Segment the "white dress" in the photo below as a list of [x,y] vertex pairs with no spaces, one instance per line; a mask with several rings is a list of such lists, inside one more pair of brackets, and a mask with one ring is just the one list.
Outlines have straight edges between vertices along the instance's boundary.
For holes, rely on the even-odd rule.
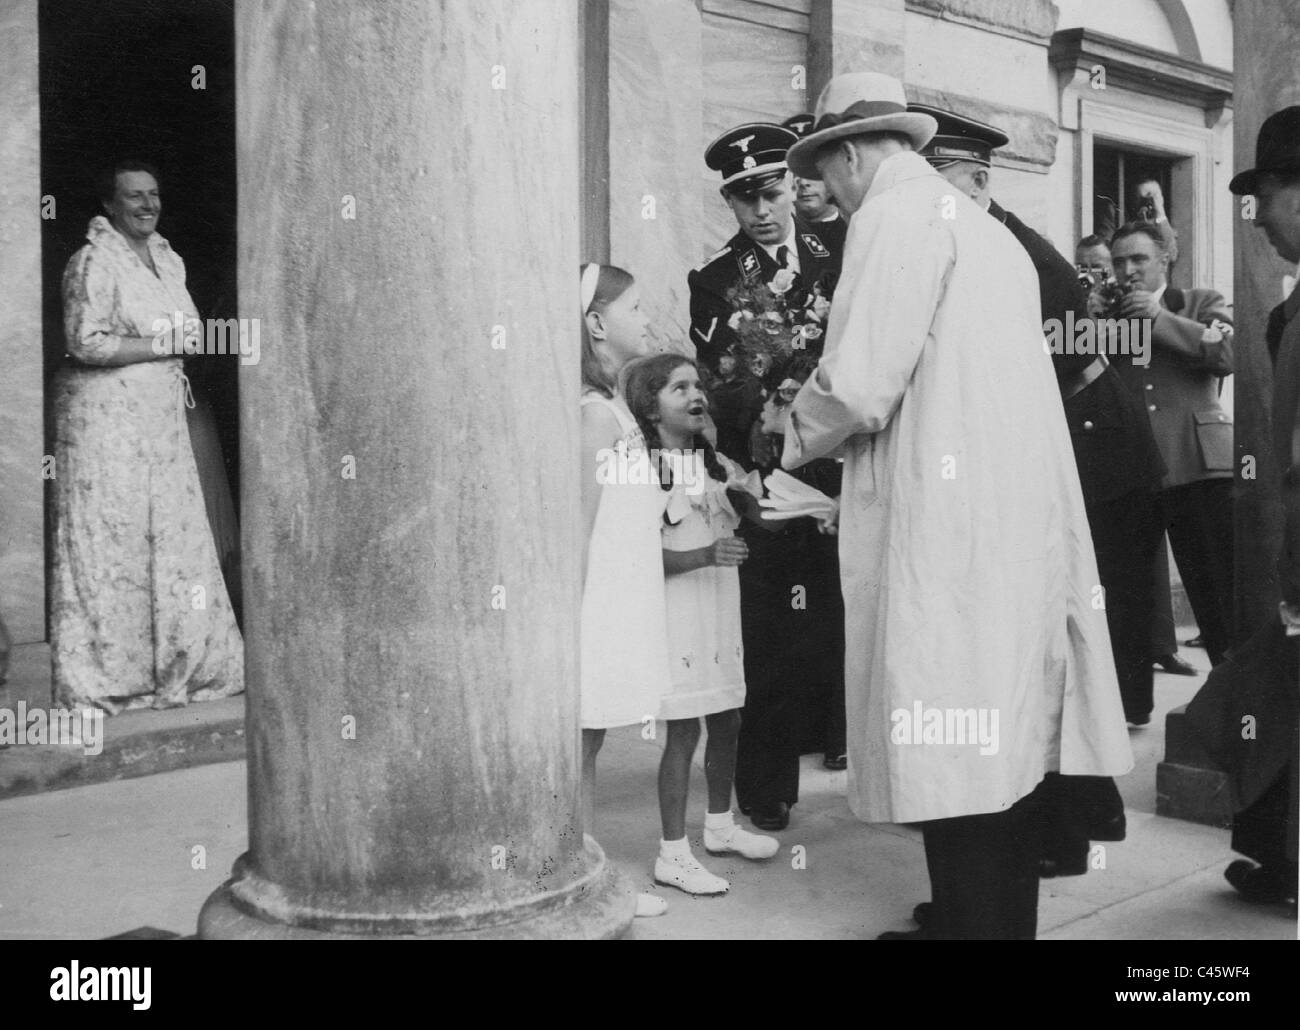
[[[670,720],[693,718],[744,707],[745,693],[739,579],[736,566],[712,566],[666,577],[669,646],[671,657],[671,687],[660,703],[659,717]],[[720,454],[718,459],[728,473],[727,483],[717,481],[699,469],[691,484],[682,479],[673,486],[667,510],[669,520],[676,524],[662,527],[663,548],[667,550],[686,551],[710,545],[723,536],[731,536],[741,520],[725,494],[728,487],[761,496],[757,473],[746,473]]]
[[582,601],[580,645],[581,725],[584,729],[600,729],[639,723],[657,716],[660,698],[668,688],[668,652],[665,610],[665,596],[660,527],[667,498],[651,468],[641,431],[623,400],[589,392],[582,396],[581,405],[600,404],[616,416],[623,437],[603,455],[597,471],[604,483],[588,549],[587,572]]

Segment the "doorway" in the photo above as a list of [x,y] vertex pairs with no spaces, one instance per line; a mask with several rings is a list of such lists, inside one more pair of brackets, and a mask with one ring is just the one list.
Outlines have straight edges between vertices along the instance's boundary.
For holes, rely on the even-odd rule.
[[[140,0],[39,0],[38,16],[42,219],[42,278],[46,453],[54,453],[49,385],[64,353],[61,282],[67,261],[84,243],[89,219],[103,213],[95,191],[96,172],[114,161],[132,156],[158,167],[162,208],[158,231],[186,263],[188,289],[203,319],[238,317],[234,30],[234,0],[186,0],[185,4]],[[239,487],[237,358],[220,355],[186,357],[186,370],[210,443],[214,426],[221,454],[208,447],[209,463],[195,449],[206,491],[224,475],[237,511]],[[226,574],[233,601],[238,601],[238,564]],[[46,566],[48,583],[50,547],[49,487],[47,483]]]

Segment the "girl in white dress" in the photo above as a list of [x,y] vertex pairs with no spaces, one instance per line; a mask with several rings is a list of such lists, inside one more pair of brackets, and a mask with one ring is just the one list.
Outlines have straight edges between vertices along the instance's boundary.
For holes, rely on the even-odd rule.
[[709,793],[703,843],[710,854],[738,854],[750,859],[770,859],[779,847],[776,838],[754,834],[735,825],[731,805],[736,749],[745,690],[737,566],[747,557],[745,541],[732,535],[740,517],[727,494],[730,489],[746,514],[763,526],[754,500],[763,493],[756,473],[748,474],[713,449],[706,440],[707,402],[695,363],[679,354],[660,354],[633,362],[624,372],[624,394],[656,461],[662,484],[672,484],[662,529],[671,683],[661,702],[659,716],[667,720],[667,740],[659,771],[659,794],[663,835],[655,865],[655,881],[694,894],[726,893],[729,882],[705,869],[691,853],[685,830],[690,766],[700,735],[700,716],[708,723],[704,768]]
[[[664,582],[659,532],[666,499],[654,476],[639,428],[614,386],[624,364],[648,350],[647,318],[639,307],[639,291],[632,276],[617,267],[587,264],[581,272],[582,334],[582,468],[581,497],[585,534],[580,644],[583,812],[589,832],[594,824],[595,762],[607,729],[656,719],[660,698],[669,686]],[[659,915],[667,908],[662,898],[642,893],[637,900],[637,915]]]

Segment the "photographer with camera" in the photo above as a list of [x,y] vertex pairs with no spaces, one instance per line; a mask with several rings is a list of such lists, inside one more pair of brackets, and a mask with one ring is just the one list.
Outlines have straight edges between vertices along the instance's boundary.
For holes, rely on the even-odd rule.
[[1218,401],[1221,379],[1233,373],[1232,324],[1223,295],[1211,289],[1179,290],[1168,286],[1169,252],[1158,222],[1132,222],[1118,230],[1110,243],[1115,275],[1125,295],[1117,301],[1117,317],[1150,320],[1150,363],[1118,362],[1114,365],[1127,385],[1142,399],[1167,470],[1162,487],[1167,533],[1212,664],[1222,661],[1230,641],[1233,597],[1232,516],[1233,423]]

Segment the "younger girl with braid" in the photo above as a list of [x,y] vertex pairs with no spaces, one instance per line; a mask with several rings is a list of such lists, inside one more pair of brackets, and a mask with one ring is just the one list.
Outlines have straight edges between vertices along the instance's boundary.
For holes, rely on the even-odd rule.
[[659,795],[663,836],[655,866],[655,881],[696,895],[721,894],[729,889],[728,881],[706,870],[691,853],[685,829],[690,767],[700,734],[700,716],[709,729],[705,757],[708,803],[703,838],[710,855],[737,854],[750,859],[770,859],[778,849],[777,839],[752,833],[736,825],[731,807],[736,750],[745,689],[737,567],[747,557],[746,543],[732,534],[741,519],[727,491],[750,517],[759,522],[755,498],[762,496],[758,478],[715,452],[706,439],[707,403],[696,364],[679,354],[660,354],[630,362],[623,374],[623,394],[640,427],[669,499],[662,529],[671,685],[660,701],[659,716],[667,721],[667,740],[659,771]]

